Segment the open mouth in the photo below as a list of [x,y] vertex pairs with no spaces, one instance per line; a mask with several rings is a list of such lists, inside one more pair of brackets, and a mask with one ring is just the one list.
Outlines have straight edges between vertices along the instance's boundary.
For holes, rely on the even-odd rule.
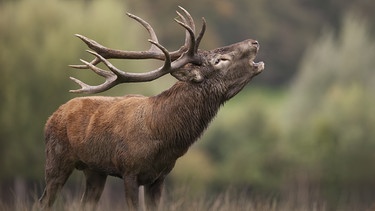
[[256,63],[257,62],[254,62],[256,56],[259,51],[260,47],[259,43],[257,42],[259,41],[252,41],[252,45],[256,47],[254,57],[250,59],[250,65],[256,73],[260,73],[264,68],[264,62],[261,61]]
[[251,61],[250,60],[250,65],[255,73],[258,74],[264,70],[264,62],[262,61],[255,63],[257,62]]
[[256,56],[259,51],[260,46],[258,42],[256,41],[252,41],[252,44],[255,45],[255,52],[251,57],[249,61],[250,65],[255,72],[260,73],[264,68],[264,62],[262,61],[258,62],[254,62]]

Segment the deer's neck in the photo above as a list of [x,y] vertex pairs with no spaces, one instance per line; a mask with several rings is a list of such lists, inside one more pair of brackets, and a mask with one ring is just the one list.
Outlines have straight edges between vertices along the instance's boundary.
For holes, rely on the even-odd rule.
[[221,96],[219,91],[213,93],[211,88],[197,85],[180,82],[177,82],[174,86],[160,94],[152,98],[153,102],[153,106],[151,126],[155,132],[154,136],[166,141],[166,143],[186,151],[190,145],[197,140],[217,113],[220,107],[223,103],[223,97]]

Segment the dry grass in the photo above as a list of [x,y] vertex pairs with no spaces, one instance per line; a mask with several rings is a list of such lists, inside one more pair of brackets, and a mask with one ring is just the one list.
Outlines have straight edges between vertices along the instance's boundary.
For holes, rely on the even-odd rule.
[[[207,195],[199,196],[195,196],[190,193],[186,194],[186,191],[176,191],[165,194],[160,210],[171,211],[226,211],[233,210],[256,211],[303,211],[346,210],[373,210],[374,206],[361,204],[343,200],[341,203],[333,207],[329,207],[323,200],[319,201],[307,198],[303,199],[296,195],[281,199],[278,197],[265,197],[253,196],[239,192],[233,191],[229,191],[213,196]],[[82,210],[80,204],[78,194],[69,194],[65,192],[63,196],[58,199],[55,204],[53,210],[75,211]],[[15,202],[11,203],[0,202],[0,210],[35,211],[39,210],[35,204],[37,197],[31,197],[34,199],[26,200],[15,199]],[[113,192],[112,194],[105,192],[100,201],[97,210],[123,210],[125,205],[124,202],[123,197],[113,197]]]
[[[302,188],[279,195],[262,195],[251,192],[233,189],[229,189],[221,193],[215,194],[208,194],[196,193],[191,191],[186,184],[183,188],[173,188],[167,187],[163,198],[160,210],[165,211],[229,211],[233,210],[256,211],[301,211],[350,210],[375,210],[375,203],[371,203],[371,200],[363,200],[363,196],[356,194],[342,194],[335,203],[329,202],[316,192],[308,191],[308,188]],[[0,211],[14,210],[21,211],[38,211],[36,204],[38,198],[40,194],[35,192],[29,196],[25,196],[28,194],[20,193],[19,190],[9,192],[10,197],[6,197],[2,196],[0,200]],[[121,180],[112,180],[106,186],[98,205],[97,210],[114,210],[124,210],[125,204],[123,189]],[[60,197],[56,200],[53,210],[75,211],[82,210],[80,203],[80,197],[82,193],[83,187],[68,185],[63,191]],[[26,188],[22,190],[26,192]],[[13,198],[13,200],[8,199]]]
[[[246,197],[236,194],[227,193],[220,194],[214,197],[209,196],[199,197],[193,197],[173,196],[173,200],[169,198],[164,200],[161,205],[161,210],[178,211],[216,211],[239,210],[257,211],[262,210],[272,211],[281,210],[325,210],[323,206],[318,209],[318,207],[296,206],[292,203],[281,203],[274,199],[254,199],[250,197]],[[38,200],[16,200],[16,202],[10,204],[0,203],[0,210],[7,210],[28,211],[30,210],[35,211],[39,210],[35,203],[33,202]],[[79,201],[79,197],[74,199],[71,197],[66,195],[55,202],[54,210],[75,211],[82,210]],[[123,210],[124,206],[123,200],[112,200],[107,196],[103,196],[99,203],[97,210]]]

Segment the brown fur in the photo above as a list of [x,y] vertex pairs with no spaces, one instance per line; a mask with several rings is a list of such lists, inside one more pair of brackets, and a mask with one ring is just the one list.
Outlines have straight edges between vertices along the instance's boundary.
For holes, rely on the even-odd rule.
[[[209,51],[199,51],[203,62],[199,65],[188,64],[180,71],[195,72],[205,79],[198,83],[188,79],[185,73],[184,80],[178,82],[169,89],[156,96],[148,97],[137,95],[130,95],[122,97],[82,97],[73,99],[61,106],[48,120],[45,127],[46,161],[46,188],[40,201],[43,207],[51,207],[56,195],[74,169],[83,170],[86,178],[86,188],[82,201],[95,204],[99,199],[104,186],[107,175],[123,177],[127,203],[130,209],[135,209],[138,205],[138,186],[145,186],[145,196],[147,204],[151,207],[155,207],[159,202],[165,177],[173,168],[177,159],[185,153],[191,145],[197,140],[214,117],[222,104],[240,91],[252,78],[263,70],[263,64],[252,63],[258,50],[259,45],[252,40],[247,40],[233,45]],[[223,63],[217,63],[218,58]]]

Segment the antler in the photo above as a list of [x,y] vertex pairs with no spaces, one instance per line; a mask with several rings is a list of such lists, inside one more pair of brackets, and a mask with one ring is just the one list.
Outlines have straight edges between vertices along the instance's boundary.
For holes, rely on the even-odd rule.
[[[154,80],[166,74],[171,73],[188,63],[201,63],[200,59],[197,55],[198,48],[205,31],[206,25],[205,19],[202,17],[202,27],[200,32],[196,38],[195,33],[195,25],[192,17],[183,7],[178,7],[183,11],[184,15],[176,11],[181,21],[176,18],[175,21],[180,25],[185,28],[186,32],[184,45],[180,47],[177,51],[170,52],[158,42],[158,38],[150,24],[137,16],[127,13],[127,15],[135,20],[145,27],[152,39],[147,40],[151,43],[150,49],[146,51],[126,51],[107,48],[93,40],[77,34],[76,36],[86,43],[89,48],[94,51],[87,51],[94,55],[95,59],[90,62],[82,60],[80,61],[85,65],[70,65],[70,67],[81,69],[90,69],[107,80],[104,83],[96,86],[90,86],[77,79],[69,77],[74,81],[81,86],[81,89],[75,90],[70,90],[70,92],[79,93],[97,93],[105,91],[121,83],[134,82],[144,82]],[[115,59],[155,59],[164,60],[164,65],[161,67],[145,73],[130,73],[120,70],[111,64],[107,59]],[[110,71],[103,70],[95,66],[102,61]]]

